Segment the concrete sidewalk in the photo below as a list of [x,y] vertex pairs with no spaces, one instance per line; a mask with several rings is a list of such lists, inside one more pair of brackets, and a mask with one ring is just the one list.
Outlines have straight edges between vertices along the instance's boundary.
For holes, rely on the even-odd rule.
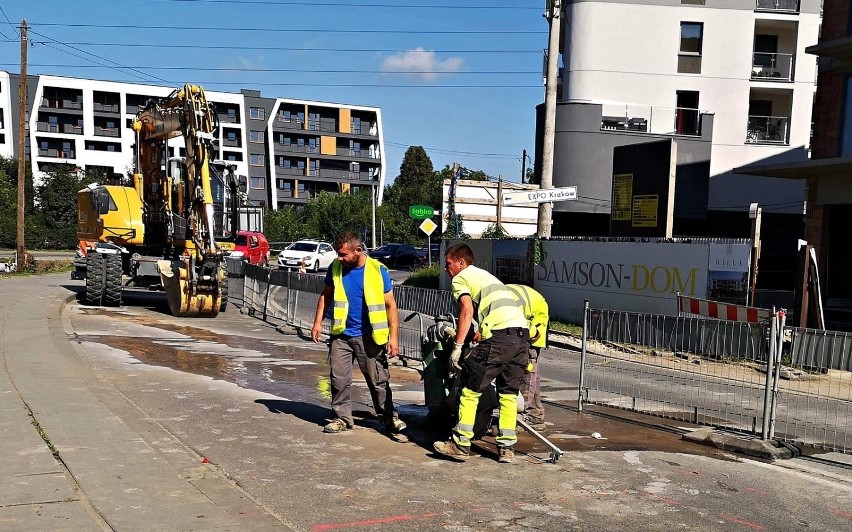
[[255,502],[244,491],[210,467],[163,428],[143,414],[94,373],[68,338],[68,325],[61,313],[67,301],[74,300],[65,284],[66,274],[3,279],[0,303],[0,505],[0,530],[264,530],[289,528],[283,521]]

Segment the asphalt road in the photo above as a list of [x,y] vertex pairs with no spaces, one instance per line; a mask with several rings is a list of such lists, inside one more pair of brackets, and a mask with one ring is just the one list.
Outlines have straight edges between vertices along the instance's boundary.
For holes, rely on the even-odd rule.
[[[681,441],[675,433],[648,428],[640,419],[613,420],[610,415],[580,414],[567,408],[549,407],[547,435],[569,453],[556,463],[549,463],[546,449],[524,432],[520,435],[518,460],[509,466],[496,464],[490,439],[475,443],[475,458],[462,465],[435,458],[429,447],[438,435],[425,426],[422,383],[416,369],[394,366],[392,380],[401,415],[409,424],[410,444],[398,443],[382,435],[370,414],[369,399],[359,378],[354,385],[357,429],[341,435],[324,435],[320,429],[329,415],[326,349],[284,329],[283,333],[232,308],[213,319],[177,319],[168,314],[162,294],[128,293],[126,307],[109,309],[70,304],[66,311],[74,332],[70,339],[79,343],[90,366],[127,400],[117,412],[135,419],[155,422],[190,451],[204,457],[291,528],[299,530],[666,530],[843,530],[851,524],[852,481],[848,469],[807,460],[768,464]],[[551,349],[544,360],[548,394],[554,399],[576,397],[576,380],[570,376],[576,353]],[[81,283],[64,282],[70,291]],[[591,438],[592,431],[602,433],[602,439]]]

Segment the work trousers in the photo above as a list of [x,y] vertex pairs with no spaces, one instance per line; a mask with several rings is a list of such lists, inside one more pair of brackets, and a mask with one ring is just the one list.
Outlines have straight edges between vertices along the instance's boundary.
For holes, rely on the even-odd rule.
[[529,424],[540,424],[544,422],[544,410],[541,398],[539,364],[540,348],[529,346],[529,360],[533,367],[532,371],[525,374],[521,388],[521,393],[524,399],[524,405],[523,420]]
[[453,431],[453,439],[460,446],[468,447],[474,435],[473,430],[479,399],[483,391],[495,380],[499,401],[498,434],[496,439],[498,446],[508,447],[517,442],[516,430],[517,416],[517,396],[529,358],[529,331],[524,328],[510,328],[492,331],[492,336],[475,346],[464,360],[461,377],[463,385],[460,395],[459,420]]
[[331,337],[328,361],[329,362],[332,399],[331,404],[335,416],[343,420],[350,426],[354,424],[352,416],[351,395],[353,362],[357,361],[359,367],[369,389],[376,415],[386,425],[392,422],[398,416],[393,404],[389,381],[390,377],[388,359],[383,345],[377,345],[370,336],[351,337],[338,335]]

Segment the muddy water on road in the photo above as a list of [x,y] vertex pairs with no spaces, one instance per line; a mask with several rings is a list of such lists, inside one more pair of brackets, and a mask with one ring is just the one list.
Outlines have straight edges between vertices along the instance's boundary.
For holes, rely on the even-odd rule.
[[[78,335],[76,340],[102,344],[127,353],[142,364],[160,366],[234,383],[242,387],[317,404],[328,404],[330,393],[325,347],[304,343],[288,344],[283,338],[296,342],[292,336],[266,339],[239,334],[232,334],[168,322],[169,317],[118,312],[101,309],[81,308],[83,314],[109,320],[120,320],[177,334],[166,335],[162,338],[114,336],[104,334]],[[590,405],[585,413],[576,411],[576,402],[546,403],[547,428],[542,433],[563,451],[634,451],[653,450],[733,459],[731,455],[715,449],[683,441],[678,427],[687,427],[688,423],[676,423],[622,411],[615,417],[611,409]],[[391,369],[395,397],[401,417],[409,424],[412,438],[425,444],[434,440],[437,436],[426,427],[426,411],[422,400],[423,387],[418,371],[394,365]],[[353,371],[353,405],[356,418],[370,418],[370,397],[358,369]],[[550,449],[527,432],[521,432],[516,448],[534,461],[549,457]],[[486,452],[493,452],[493,439],[488,436],[474,445]],[[548,395],[545,383],[542,394]]]

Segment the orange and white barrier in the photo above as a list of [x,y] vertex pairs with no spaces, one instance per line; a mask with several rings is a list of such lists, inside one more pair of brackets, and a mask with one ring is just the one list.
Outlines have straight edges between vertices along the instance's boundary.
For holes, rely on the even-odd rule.
[[772,311],[769,309],[759,308],[720,302],[697,298],[687,297],[678,295],[678,308],[679,312],[703,316],[723,320],[753,323],[771,319]]

